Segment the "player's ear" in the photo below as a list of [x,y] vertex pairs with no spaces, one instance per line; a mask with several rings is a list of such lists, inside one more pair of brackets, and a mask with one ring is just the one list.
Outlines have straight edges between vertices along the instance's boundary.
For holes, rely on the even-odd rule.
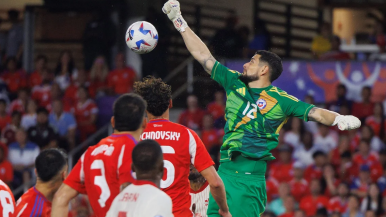
[[111,118],[111,125],[114,130],[115,128],[115,119],[113,115]]
[[142,126],[143,131],[146,127],[148,122],[146,117],[144,117],[143,119]]
[[169,109],[173,108],[173,104],[172,99],[170,99],[169,104]]
[[268,65],[264,65],[262,68],[262,70],[260,76],[264,76],[265,75],[269,76],[269,66]]
[[37,171],[35,167],[34,172],[35,176],[38,177]]
[[135,164],[131,164],[131,166],[132,172],[136,172],[134,165]]

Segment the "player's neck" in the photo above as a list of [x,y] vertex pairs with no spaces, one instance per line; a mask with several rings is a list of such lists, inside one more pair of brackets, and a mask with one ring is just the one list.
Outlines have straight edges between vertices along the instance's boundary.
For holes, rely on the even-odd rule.
[[160,119],[164,119],[169,120],[169,109],[168,109],[160,116],[155,116],[148,112],[147,113],[148,121],[150,121]]
[[136,178],[138,179],[136,180],[141,181],[148,181],[153,183],[158,187],[156,188],[160,188],[160,184],[161,178],[147,176],[143,176],[143,177],[140,176]]
[[197,191],[205,184],[206,180],[202,177],[198,178],[194,180],[191,180],[190,182],[190,186],[193,191]]
[[37,191],[39,191],[48,201],[52,202],[54,195],[60,186],[62,184],[50,183],[52,182],[45,183],[39,181],[39,179],[36,183],[35,187]]
[[114,134],[129,134],[137,141],[141,140],[140,139],[141,133],[142,135],[142,130],[138,129],[140,130],[134,131],[120,131],[114,130]]
[[248,86],[251,88],[265,88],[271,85],[271,82],[269,81],[264,80],[260,79],[256,81],[254,81],[249,83]]

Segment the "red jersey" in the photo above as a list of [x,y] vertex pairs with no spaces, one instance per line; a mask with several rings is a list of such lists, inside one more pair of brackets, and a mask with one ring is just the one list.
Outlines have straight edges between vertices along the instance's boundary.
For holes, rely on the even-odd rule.
[[10,182],[12,181],[14,177],[12,164],[7,160],[2,160],[4,161],[0,162],[0,180],[2,180],[6,182]]
[[205,115],[205,111],[202,110],[198,108],[195,112],[190,112],[189,110],[185,110],[184,112],[180,114],[178,121],[178,123],[183,125],[194,130],[198,130],[202,128],[202,124],[203,116]]
[[18,111],[22,113],[22,115],[25,111],[25,106],[27,105],[24,105],[23,101],[19,99],[17,99],[13,100],[10,104],[9,109],[9,114],[12,114],[13,111]]
[[125,67],[127,68],[113,70],[109,73],[107,78],[108,86],[113,89],[116,94],[122,94],[126,93],[131,92],[134,83],[136,78],[136,74],[134,70],[129,67]]
[[110,207],[113,200],[120,192],[120,186],[125,183],[133,183],[135,180],[132,175],[131,166],[132,162],[132,158],[131,154],[133,149],[137,143],[135,139],[129,134],[112,134],[112,135],[101,140],[97,145],[89,147],[72,170],[67,178],[64,182],[66,184],[80,193],[87,194],[90,201],[90,204],[93,209],[96,216],[105,216]]
[[266,188],[267,198],[268,202],[272,202],[271,201],[279,196],[278,193],[279,182],[275,179],[271,177],[269,177],[266,181]]
[[318,167],[317,167],[314,165],[309,165],[311,166],[307,167],[304,173],[304,178],[309,182],[313,179],[320,179],[322,176],[322,169]]
[[340,197],[336,196],[338,197],[331,198],[329,201],[328,208],[327,206],[328,211],[332,213],[333,212],[345,213],[347,208],[347,200],[345,201],[343,201]]
[[213,102],[209,104],[208,103],[207,110],[212,116],[214,120],[216,120],[222,117],[224,117],[225,113],[225,105],[221,105],[215,102]]
[[302,181],[297,181],[294,179],[293,179],[288,183],[290,184],[291,192],[291,193],[294,197],[297,202],[300,202],[303,197],[307,195],[308,195],[309,190],[309,186],[307,181],[304,179],[300,180]]
[[45,85],[41,86],[35,86],[32,90],[32,96],[31,98],[36,101],[38,106],[41,107],[47,107],[51,102],[51,86],[49,85]]
[[72,84],[68,87],[67,87],[63,98],[69,101],[73,105],[75,105],[77,101],[77,97],[78,87],[79,89],[78,85]]
[[84,141],[87,137],[89,135],[96,131],[96,125],[94,124],[82,124],[91,120],[91,115],[96,114],[98,113],[98,109],[96,105],[93,100],[89,99],[87,101],[82,104],[82,103],[78,102],[74,108],[74,115],[76,119],[77,125],[80,132],[81,141]]
[[95,98],[97,94],[99,89],[103,89],[107,87],[107,81],[103,80],[105,81],[94,80],[90,82],[90,85],[88,89],[89,89],[89,93],[91,98]]
[[27,87],[27,81],[25,72],[22,70],[20,70],[14,73],[6,72],[1,76],[4,81],[7,85],[10,92],[11,93],[15,93],[20,89],[26,87]]
[[370,152],[368,156],[366,157],[363,156],[359,153],[354,154],[353,158],[353,162],[358,166],[366,164],[366,165],[370,166],[379,162],[379,157],[377,153],[375,152]]
[[212,129],[210,130],[203,130],[201,133],[201,137],[202,141],[206,147],[208,151],[213,147],[213,146],[222,144],[222,139],[223,133],[221,133],[221,131],[216,129]]
[[[377,121],[374,117],[375,116],[371,116],[367,118],[366,119],[366,125],[370,126],[373,130],[375,135],[379,136],[380,135],[381,123]],[[384,128],[386,131],[386,121],[384,121]]]
[[373,113],[374,103],[370,102],[371,103],[365,103],[367,104],[360,102],[362,103],[354,103],[352,107],[352,115],[360,119],[362,119],[371,116]]
[[12,217],[15,212],[15,202],[14,197],[9,187],[1,180],[0,181],[0,213],[2,217]]
[[30,74],[28,84],[29,82],[29,87],[32,88],[36,86],[41,85],[42,81],[42,77],[41,74],[36,71],[34,71],[34,72]]
[[316,213],[317,209],[324,207],[326,208],[328,205],[328,198],[324,196],[319,196],[315,198],[313,196],[309,195],[310,196],[303,197],[299,205],[299,208],[305,211],[307,217],[308,216],[314,216]]
[[50,217],[51,215],[51,206],[52,206],[51,202],[46,199],[44,195],[39,192],[35,187],[32,187],[20,197],[16,204],[15,215],[18,217],[28,217],[32,216],[41,217]]
[[141,137],[142,140],[151,139],[156,140],[161,145],[164,156],[164,164],[165,170],[163,180],[162,178],[160,188],[171,197],[173,204],[173,213],[175,217],[192,217],[193,215],[190,209],[191,199],[189,194],[190,190],[190,186],[188,178],[190,171],[190,164],[193,164],[196,169],[200,172],[214,164],[203,143],[194,131],[183,126],[164,119],[160,119],[150,121]]
[[6,115],[2,117],[0,115],[0,130],[3,130],[7,125],[11,123],[12,119],[11,117],[12,116]]
[[288,182],[292,180],[293,176],[293,162],[286,164],[279,162],[278,162],[276,163],[271,165],[270,170],[270,176],[274,178],[280,182]]

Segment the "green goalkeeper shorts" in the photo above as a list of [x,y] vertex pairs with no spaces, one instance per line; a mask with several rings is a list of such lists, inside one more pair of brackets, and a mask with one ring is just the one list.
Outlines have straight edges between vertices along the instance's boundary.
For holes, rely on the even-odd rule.
[[[225,162],[220,165],[218,172],[219,175],[222,179],[225,186],[228,206],[231,214],[236,217],[257,217],[264,212],[267,199],[266,191],[265,174],[267,167],[267,161],[256,161],[245,158],[239,155],[229,162]],[[219,207],[215,201],[211,194],[210,195],[209,199],[208,212],[207,210],[208,217],[221,217],[218,213]]]

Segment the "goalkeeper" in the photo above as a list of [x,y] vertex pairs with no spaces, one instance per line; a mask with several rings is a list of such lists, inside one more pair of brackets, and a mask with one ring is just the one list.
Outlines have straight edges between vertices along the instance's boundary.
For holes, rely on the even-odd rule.
[[[315,121],[328,126],[333,126],[337,125],[340,130],[349,130],[359,128],[361,124],[358,118],[351,116],[344,116],[334,112],[319,108],[301,101],[277,87],[270,84],[279,77],[283,71],[281,59],[274,53],[267,51],[257,51],[250,61],[244,64],[242,73],[231,70],[219,63],[211,54],[207,47],[188,26],[186,22],[181,15],[179,2],[175,0],[170,0],[163,6],[163,11],[173,23],[175,27],[181,34],[187,48],[194,58],[200,63],[213,79],[223,86],[227,93],[225,134],[220,152],[221,156],[220,165],[218,172],[225,185],[229,210],[233,216],[242,217],[258,216],[264,212],[266,201],[265,175],[267,167],[267,161],[275,159],[270,152],[278,143],[278,133],[289,117],[294,116],[306,121]],[[219,208],[211,195],[207,213],[209,217],[219,216]]]

